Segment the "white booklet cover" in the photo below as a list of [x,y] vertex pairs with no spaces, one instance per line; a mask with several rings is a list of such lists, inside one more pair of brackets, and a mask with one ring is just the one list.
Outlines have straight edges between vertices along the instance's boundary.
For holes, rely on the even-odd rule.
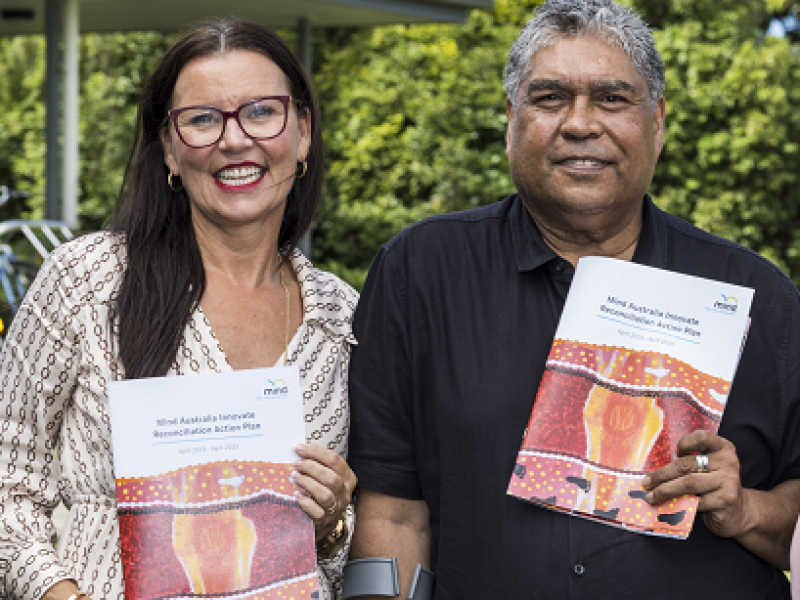
[[717,432],[749,325],[749,312],[754,293],[752,289],[607,258],[589,257],[580,260],[564,307],[507,493],[546,507],[639,532],[682,538],[690,534],[698,498],[685,496],[655,508],[646,503],[640,481],[646,473],[674,461],[678,440],[698,428]]
[[290,475],[297,457],[291,446],[305,440],[303,407],[298,368],[289,367],[110,382],[109,396],[116,491],[126,596],[130,600],[165,598],[256,598],[319,597],[313,524],[296,502]]

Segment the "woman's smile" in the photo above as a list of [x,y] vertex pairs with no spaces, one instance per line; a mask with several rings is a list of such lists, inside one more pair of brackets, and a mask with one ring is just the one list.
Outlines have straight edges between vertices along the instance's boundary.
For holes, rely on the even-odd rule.
[[217,185],[224,190],[233,191],[240,191],[252,189],[258,185],[263,179],[267,172],[267,169],[253,163],[245,163],[247,164],[231,165],[227,166],[216,172],[213,176]]

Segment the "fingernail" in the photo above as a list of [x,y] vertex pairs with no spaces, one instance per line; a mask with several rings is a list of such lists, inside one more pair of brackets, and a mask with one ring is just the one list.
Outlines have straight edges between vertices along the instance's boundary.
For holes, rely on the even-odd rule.
[[296,472],[298,471],[292,471],[289,478],[291,482],[296,484],[296,478],[300,475]]
[[642,486],[646,489],[647,489],[651,486],[652,482],[651,478],[648,475],[641,480]]
[[652,504],[654,499],[654,494],[651,492],[647,494],[646,493],[645,500],[648,504]]

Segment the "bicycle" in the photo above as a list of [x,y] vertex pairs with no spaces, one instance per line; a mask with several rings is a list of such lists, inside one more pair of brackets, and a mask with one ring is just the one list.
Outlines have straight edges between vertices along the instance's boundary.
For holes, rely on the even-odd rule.
[[[41,264],[55,247],[73,238],[72,232],[65,222],[50,220],[28,220],[17,219],[0,222],[0,348],[10,325],[28,288],[32,282]],[[21,197],[24,192],[10,192],[6,186],[0,186],[0,206],[13,197]]]

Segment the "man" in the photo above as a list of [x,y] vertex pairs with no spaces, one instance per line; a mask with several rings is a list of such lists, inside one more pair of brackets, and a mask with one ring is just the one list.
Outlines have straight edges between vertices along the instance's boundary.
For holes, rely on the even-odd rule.
[[[606,0],[552,0],[541,7],[512,48],[506,73],[508,127],[507,153],[517,193],[492,206],[430,219],[411,227],[384,246],[374,262],[355,317],[354,331],[359,343],[351,360],[351,464],[359,479],[356,528],[351,557],[397,557],[404,587],[416,562],[436,572],[436,599],[585,598],[788,598],[789,547],[800,504],[800,305],[796,288],[778,269],[748,250],[705,233],[657,209],[647,193],[663,143],[665,118],[664,69],[650,32],[638,16]],[[676,442],[678,459],[649,475],[647,500],[655,505],[687,493],[699,495],[699,514],[687,541],[642,535],[543,509],[505,494],[577,259],[591,255],[606,256],[755,288],[752,324],[718,435],[697,431]]]

